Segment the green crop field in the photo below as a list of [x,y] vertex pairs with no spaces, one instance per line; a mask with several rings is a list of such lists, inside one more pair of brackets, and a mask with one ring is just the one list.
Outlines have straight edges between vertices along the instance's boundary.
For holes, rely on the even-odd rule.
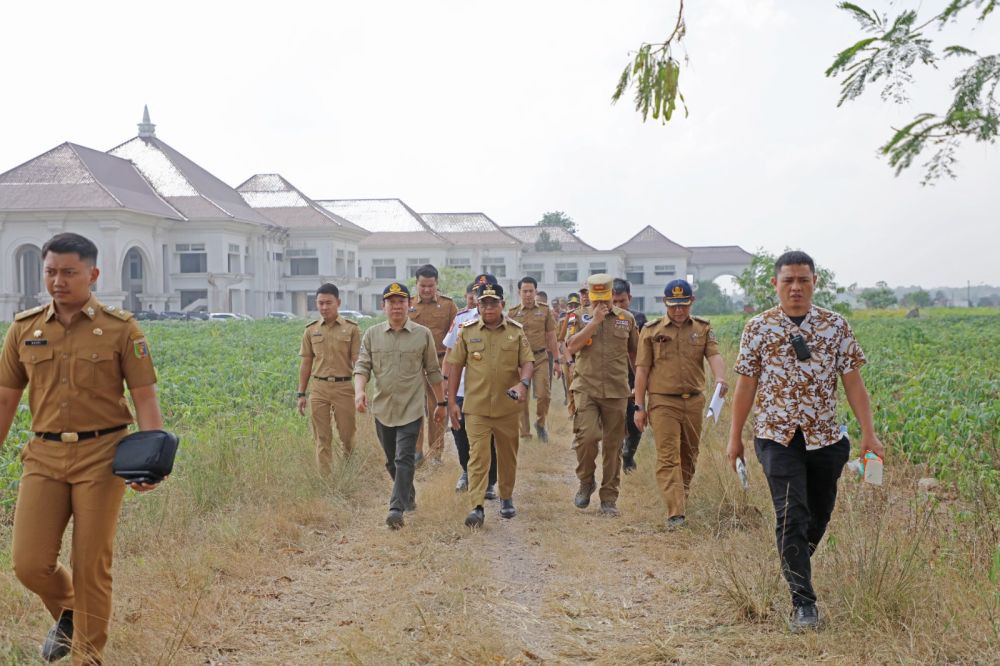
[[[863,372],[873,400],[877,425],[893,455],[904,454],[910,461],[927,465],[930,472],[945,481],[954,482],[963,492],[1000,491],[1000,453],[997,438],[1000,422],[1000,314],[994,310],[936,310],[916,320],[889,313],[856,313],[850,320],[870,361]],[[273,434],[295,434],[307,437],[307,423],[294,412],[298,341],[303,327],[299,322],[260,321],[256,322],[147,322],[145,326],[159,374],[159,389],[167,427],[180,433],[184,441],[180,461],[187,475],[198,475],[195,460],[210,466],[231,464],[242,448]],[[0,454],[0,520],[10,520],[20,470],[18,451],[29,437],[29,419],[24,405]],[[714,317],[727,365],[732,366],[744,317]],[[843,400],[844,421],[856,438],[858,431]]]

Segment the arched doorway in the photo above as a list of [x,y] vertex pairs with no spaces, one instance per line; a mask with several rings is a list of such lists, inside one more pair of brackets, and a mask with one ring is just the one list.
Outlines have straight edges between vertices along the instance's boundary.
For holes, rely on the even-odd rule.
[[38,247],[31,245],[25,245],[18,249],[16,255],[17,277],[17,286],[20,297],[19,310],[33,308],[40,304],[38,296],[43,289],[42,274],[42,258],[41,251]]
[[132,247],[126,255],[123,264],[121,281],[122,289],[126,294],[123,304],[124,309],[135,312],[141,309],[140,297],[144,290],[144,281],[145,269],[143,257],[138,248]]

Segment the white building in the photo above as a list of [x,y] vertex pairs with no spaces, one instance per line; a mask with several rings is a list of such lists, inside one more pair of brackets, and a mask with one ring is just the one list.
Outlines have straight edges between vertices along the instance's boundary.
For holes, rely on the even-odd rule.
[[517,280],[532,275],[550,298],[563,297],[582,286],[590,274],[606,272],[632,281],[635,310],[659,311],[663,285],[678,276],[712,280],[721,275],[738,275],[749,263],[751,255],[737,246],[681,247],[650,225],[613,250],[599,250],[563,228],[499,225],[483,213],[418,213],[398,198],[313,200],[277,174],[256,174],[234,189],[158,138],[146,110],[137,136],[105,153],[66,142],[0,175],[0,320],[10,320],[16,312],[49,300],[41,280],[41,245],[57,232],[74,231],[94,240],[100,249],[97,293],[102,302],[132,310],[191,310],[228,311],[261,316],[275,310],[305,315],[314,309],[316,286],[329,281],[339,285],[344,307],[368,312],[380,310],[382,289],[391,280],[409,280],[422,264],[496,274],[514,304]]

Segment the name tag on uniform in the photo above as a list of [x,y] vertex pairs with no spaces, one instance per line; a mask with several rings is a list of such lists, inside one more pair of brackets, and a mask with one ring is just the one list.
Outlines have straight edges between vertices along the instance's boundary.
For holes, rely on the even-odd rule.
[[630,321],[623,319],[616,319],[614,324],[616,328],[627,330],[630,328]]
[[44,339],[33,339],[29,340],[26,340],[25,343],[26,346],[38,346],[47,345],[48,341]]
[[480,338],[472,338],[468,341],[471,343],[478,343],[482,342],[482,339]]

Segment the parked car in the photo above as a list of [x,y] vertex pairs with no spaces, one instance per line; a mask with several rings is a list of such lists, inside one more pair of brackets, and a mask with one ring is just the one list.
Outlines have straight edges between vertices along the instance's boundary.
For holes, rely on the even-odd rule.
[[295,314],[288,312],[274,311],[267,314],[267,318],[273,319],[284,320],[294,320],[299,318]]
[[245,321],[253,321],[254,319],[251,315],[243,313],[237,313],[236,316],[239,319]]
[[222,312],[216,312],[208,314],[208,320],[213,321],[239,321],[240,317],[234,313]]
[[151,310],[141,310],[134,313],[134,316],[137,321],[152,321],[164,319],[164,318],[161,314]]
[[190,313],[175,311],[165,311],[160,314],[162,319],[167,320],[189,320],[193,318]]
[[207,321],[209,318],[209,313],[199,310],[195,311],[187,312],[188,319],[191,320]]
[[340,309],[339,314],[351,319],[356,320],[368,319],[372,318],[371,315],[367,315],[358,311],[354,310],[350,310]]

